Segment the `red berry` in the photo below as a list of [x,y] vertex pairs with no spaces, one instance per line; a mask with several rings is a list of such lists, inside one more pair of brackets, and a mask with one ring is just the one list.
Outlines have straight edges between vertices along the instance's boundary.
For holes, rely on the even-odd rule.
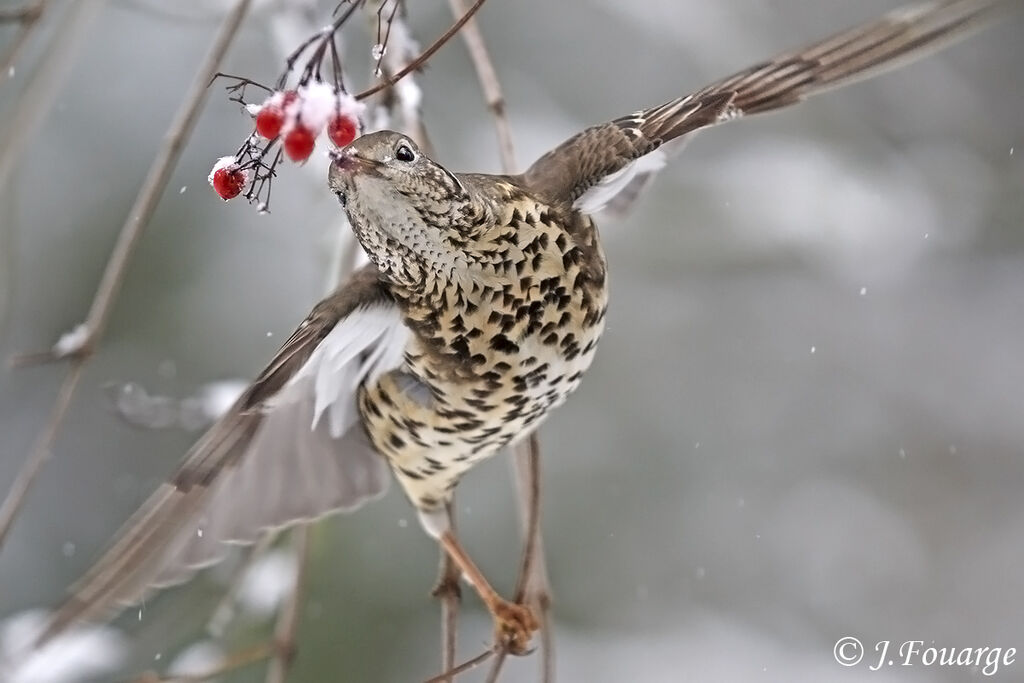
[[238,196],[246,184],[246,174],[242,171],[236,168],[225,167],[214,170],[211,182],[214,189],[220,197],[226,201]]
[[279,92],[274,94],[266,100],[257,114],[255,123],[257,133],[267,139],[273,139],[279,136],[285,120],[285,109],[298,97],[298,93],[292,89],[283,93]]
[[313,133],[308,129],[299,124],[294,127],[285,137],[284,142],[284,150],[287,156],[294,162],[305,161],[311,154],[314,148],[315,140]]
[[345,147],[353,141],[358,133],[358,121],[350,116],[338,114],[329,119],[327,128],[328,136],[333,143],[339,147]]
[[268,140],[276,138],[279,134],[284,122],[284,113],[281,107],[269,104],[265,104],[260,110],[256,116],[255,123],[257,133]]

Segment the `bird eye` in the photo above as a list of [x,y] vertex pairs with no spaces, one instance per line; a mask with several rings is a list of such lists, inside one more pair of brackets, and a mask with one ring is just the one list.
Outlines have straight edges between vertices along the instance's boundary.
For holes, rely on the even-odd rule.
[[395,150],[395,159],[404,162],[411,162],[415,160],[415,155],[408,145],[402,144]]
[[340,191],[335,192],[337,198],[339,202],[342,207],[347,207],[347,198],[344,192]]

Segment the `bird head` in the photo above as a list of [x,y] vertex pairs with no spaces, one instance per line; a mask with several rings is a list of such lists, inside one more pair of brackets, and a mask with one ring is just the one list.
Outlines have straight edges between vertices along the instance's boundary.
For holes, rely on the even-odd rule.
[[475,213],[472,198],[463,183],[452,173],[426,156],[409,137],[392,131],[380,131],[360,137],[334,155],[329,172],[329,186],[338,197],[362,246],[384,277],[396,284],[412,288],[426,285],[432,275],[449,275],[465,263],[466,236]]

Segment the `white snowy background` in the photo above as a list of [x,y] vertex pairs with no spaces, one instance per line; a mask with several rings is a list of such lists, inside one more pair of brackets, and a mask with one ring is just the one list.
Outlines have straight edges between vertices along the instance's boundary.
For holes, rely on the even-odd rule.
[[[978,671],[837,666],[831,648],[841,636],[945,645],[1024,647],[1024,419],[1024,49],[1019,18],[927,61],[782,113],[721,127],[696,138],[625,220],[601,223],[611,266],[612,308],[598,360],[579,391],[544,427],[544,526],[553,584],[561,681],[954,681],[985,678]],[[53,604],[192,442],[195,432],[133,428],[112,414],[110,382],[136,382],[154,395],[187,398],[212,381],[253,376],[324,290],[337,202],[315,175],[284,167],[267,217],[240,201],[223,204],[204,182],[212,162],[235,149],[250,127],[245,115],[218,90],[213,94],[134,260],[101,350],[90,364],[49,463],[0,556],[0,620],[11,635],[39,616],[23,611]],[[48,346],[83,318],[115,235],[213,33],[223,2],[197,3],[184,19],[152,10],[165,2],[109,2],[84,40],[66,83],[0,195],[0,357]],[[479,15],[502,77],[521,165],[583,126],[663,101],[773,54],[882,13],[896,3],[786,0],[489,1]],[[411,681],[437,672],[439,610],[430,596],[438,553],[394,489],[384,501],[318,527],[293,681]],[[273,555],[241,589],[249,612],[224,643],[208,643],[201,627],[223,591],[218,571],[123,616],[117,631],[83,635],[128,672],[175,662],[176,671],[196,670],[267,631],[265,615],[295,566],[288,556]],[[462,45],[456,41],[436,55],[422,78],[426,120],[442,161],[455,170],[498,171],[493,132]],[[459,527],[475,558],[506,593],[513,584],[519,547],[507,461],[498,458],[468,475],[458,493]],[[0,481],[5,491],[50,411],[63,367],[0,372]],[[271,82],[281,67],[268,14],[249,18],[223,70]],[[0,133],[14,107],[65,2],[54,0],[53,11],[13,75],[0,74]],[[426,42],[451,23],[447,2],[417,2],[412,23]],[[475,655],[490,637],[489,621],[469,597],[460,651]],[[536,661],[514,661],[508,680],[533,681]],[[1024,678],[1022,657],[995,680]],[[263,680],[256,668],[224,680]],[[161,420],[192,424],[173,410]]]

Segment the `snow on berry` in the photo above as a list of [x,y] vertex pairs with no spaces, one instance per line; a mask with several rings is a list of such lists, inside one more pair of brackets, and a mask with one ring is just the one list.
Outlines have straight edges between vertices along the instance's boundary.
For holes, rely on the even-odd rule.
[[291,106],[299,94],[295,90],[275,92],[266,99],[262,106],[257,107],[254,114],[257,133],[267,139],[273,139],[279,136],[289,114],[294,115],[290,110],[295,109]]
[[235,156],[227,156],[219,159],[214,166],[208,177],[208,181],[220,197],[226,201],[238,196],[249,180],[247,172],[239,168]]
[[358,119],[346,114],[337,114],[329,120],[327,128],[327,133],[332,143],[339,147],[344,147],[351,143],[357,136],[359,132],[359,124]]
[[337,109],[337,95],[334,87],[321,81],[313,81],[299,89],[298,104],[298,121],[316,136],[324,129],[330,117]]
[[311,154],[315,145],[315,134],[302,123],[297,124],[285,135],[283,144],[285,153],[293,162],[298,162],[305,161]]

